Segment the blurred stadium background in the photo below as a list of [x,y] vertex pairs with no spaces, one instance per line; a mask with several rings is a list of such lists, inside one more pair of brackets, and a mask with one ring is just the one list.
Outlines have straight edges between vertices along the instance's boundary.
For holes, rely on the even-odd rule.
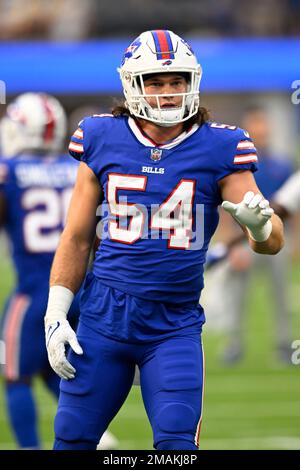
[[[0,79],[5,84],[7,102],[23,91],[44,91],[58,96],[68,112],[70,133],[85,114],[108,112],[115,99],[121,98],[121,88],[116,71],[125,48],[142,31],[148,29],[171,29],[189,39],[204,69],[201,91],[202,104],[209,108],[216,121],[240,124],[243,109],[254,104],[265,107],[271,119],[272,129],[271,147],[274,152],[292,160],[297,168],[300,163],[300,104],[292,103],[293,82],[300,79],[300,0],[254,0],[250,2],[243,0],[181,0],[112,0],[108,2],[92,0],[0,0]],[[221,365],[218,355],[224,344],[225,336],[221,329],[216,329],[208,314],[204,337],[207,370],[201,445],[202,449],[300,449],[300,366],[279,362],[274,350],[274,339],[271,296],[267,302],[268,280],[261,272],[253,281],[249,297],[246,327],[247,352],[242,361],[232,367]],[[134,387],[127,401],[110,428],[119,439],[121,449],[152,449],[151,430],[144,411],[138,387]],[[288,244],[291,262],[288,285],[293,328],[293,339],[300,339],[300,246],[299,241],[300,219],[296,217],[291,221]],[[55,403],[36,380],[44,448],[51,448]],[[2,234],[0,241],[0,309],[13,284],[13,277],[7,242]],[[6,417],[3,393],[0,391],[0,449],[16,449]],[[5,111],[5,104],[0,104],[0,117]],[[222,239],[227,235],[219,231],[217,238]]]

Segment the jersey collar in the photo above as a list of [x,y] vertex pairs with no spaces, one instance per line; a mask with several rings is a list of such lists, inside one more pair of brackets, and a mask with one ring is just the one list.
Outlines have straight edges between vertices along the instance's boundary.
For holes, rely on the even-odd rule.
[[193,134],[194,132],[198,130],[199,126],[198,124],[195,124],[187,131],[182,132],[181,134],[171,141],[164,144],[158,145],[147,136],[145,135],[132,117],[128,117],[128,124],[130,128],[137,140],[145,146],[148,147],[164,149],[171,149],[178,145]]

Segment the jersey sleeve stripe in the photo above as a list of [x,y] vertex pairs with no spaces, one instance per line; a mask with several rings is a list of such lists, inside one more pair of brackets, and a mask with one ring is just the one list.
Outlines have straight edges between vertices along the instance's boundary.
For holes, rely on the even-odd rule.
[[246,160],[241,162],[234,162],[235,165],[239,165],[251,163],[257,163],[257,158],[256,160],[254,159],[248,159],[250,160]]
[[83,137],[83,132],[79,127],[72,136],[78,139],[81,139],[82,141]]
[[250,153],[242,156],[238,155],[235,156],[234,160],[234,164],[239,164],[252,162],[256,162],[258,161],[256,153]]
[[237,150],[242,150],[251,149],[256,150],[253,142],[249,141],[240,141],[237,147]]
[[69,150],[71,151],[80,152],[78,153],[83,153],[84,151],[83,145],[81,144],[76,143],[72,141],[71,141],[69,145]]

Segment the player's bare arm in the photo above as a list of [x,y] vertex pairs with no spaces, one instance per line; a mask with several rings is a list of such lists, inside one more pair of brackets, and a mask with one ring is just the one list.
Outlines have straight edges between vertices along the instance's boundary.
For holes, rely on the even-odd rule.
[[54,260],[51,272],[50,281],[50,286],[60,285],[70,289],[73,293],[77,292],[83,280],[87,267],[91,249],[95,238],[96,222],[97,224],[96,213],[97,207],[100,203],[101,191],[98,180],[93,172],[85,163],[81,163],[79,167],[77,179],[72,197],[65,228],[62,234],[61,239]]
[[[247,236],[249,244],[254,251],[261,254],[275,254],[280,251],[284,244],[283,224],[280,218],[270,210],[268,203],[262,196],[250,171],[241,171],[229,175],[222,179],[219,184],[223,200],[228,201],[234,204],[243,204],[251,211],[254,217],[260,217],[261,221],[259,224],[259,233],[257,237],[253,228],[252,230],[252,224],[242,223],[238,215],[233,212],[238,208],[228,204],[223,206],[225,210],[228,210],[241,225]],[[243,200],[247,192],[247,197],[248,201]],[[254,193],[251,196],[250,192]]]

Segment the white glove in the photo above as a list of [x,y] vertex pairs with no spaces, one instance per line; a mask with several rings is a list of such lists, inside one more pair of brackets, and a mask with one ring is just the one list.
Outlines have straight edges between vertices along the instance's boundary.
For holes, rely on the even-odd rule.
[[265,199],[261,194],[254,194],[251,190],[244,195],[243,200],[237,204],[227,201],[222,202],[222,207],[228,212],[242,225],[246,226],[247,229],[250,236],[254,241],[263,242],[268,239],[272,231],[272,223],[270,219],[274,212],[274,211],[269,205],[269,201]]
[[83,350],[79,344],[75,333],[71,327],[66,317],[74,297],[74,295],[68,288],[61,286],[54,286],[50,288],[47,310],[45,317],[45,322],[46,344],[49,362],[54,371],[62,378],[66,380],[74,378],[76,370],[68,361],[65,354],[65,344],[69,344],[76,354],[83,354]]
[[46,329],[46,344],[49,362],[53,370],[62,378],[67,380],[75,377],[75,369],[66,358],[65,349],[65,344],[69,344],[75,353],[80,355],[83,354],[83,350],[79,344],[75,333],[69,323],[65,318],[64,320],[59,320],[54,323],[49,324]]

